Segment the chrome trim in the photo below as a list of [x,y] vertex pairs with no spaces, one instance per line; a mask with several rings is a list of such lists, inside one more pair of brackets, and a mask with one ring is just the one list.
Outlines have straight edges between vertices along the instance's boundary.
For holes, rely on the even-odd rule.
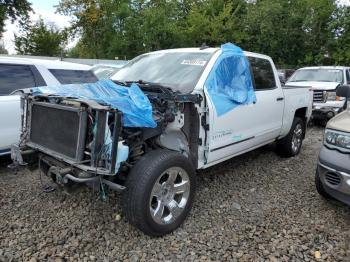
[[349,176],[350,179],[350,174],[346,173],[347,172],[338,171],[335,169],[329,167],[319,162],[318,163],[319,165],[324,168],[328,170],[333,172],[338,173],[345,176]]

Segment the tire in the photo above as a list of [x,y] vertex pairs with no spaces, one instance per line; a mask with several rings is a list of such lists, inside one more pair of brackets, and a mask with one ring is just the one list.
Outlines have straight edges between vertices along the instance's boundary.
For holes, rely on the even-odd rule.
[[315,175],[315,184],[317,192],[324,198],[328,200],[331,199],[335,199],[327,193],[324,188],[319,175],[318,169],[317,168]]
[[190,212],[194,198],[196,185],[195,170],[188,158],[179,153],[167,150],[158,150],[148,153],[142,157],[131,170],[126,181],[126,188],[123,197],[123,209],[125,216],[130,223],[138,228],[146,234],[152,236],[161,236],[172,232],[180,226]]
[[280,156],[285,157],[293,157],[299,154],[301,149],[303,140],[305,136],[305,129],[306,131],[305,122],[301,118],[297,117],[295,117],[292,124],[291,128],[287,136],[277,142],[277,151]]

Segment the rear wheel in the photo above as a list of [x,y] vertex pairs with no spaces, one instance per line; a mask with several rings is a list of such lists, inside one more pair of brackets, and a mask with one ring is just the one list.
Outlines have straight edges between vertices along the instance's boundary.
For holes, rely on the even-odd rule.
[[126,189],[123,202],[124,212],[128,221],[145,233],[152,236],[160,236],[171,232],[180,226],[187,216],[191,208],[194,197],[196,183],[195,178],[195,171],[189,159],[179,153],[166,150],[158,150],[146,154],[132,169],[129,174],[126,184]]
[[297,117],[295,117],[293,121],[292,126],[287,136],[277,142],[277,151],[281,156],[286,157],[291,157],[295,156],[299,154],[302,146],[302,142],[304,138],[305,134],[305,123],[301,118]]

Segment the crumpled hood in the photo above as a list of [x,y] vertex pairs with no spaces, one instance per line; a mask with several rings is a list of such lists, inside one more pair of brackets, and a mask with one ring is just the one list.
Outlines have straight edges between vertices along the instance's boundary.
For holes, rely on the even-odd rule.
[[350,111],[348,110],[339,114],[334,117],[328,122],[327,127],[328,128],[345,132],[349,132],[350,134]]
[[332,90],[336,89],[337,86],[341,84],[337,82],[329,82],[311,81],[304,81],[302,82],[288,82],[287,81],[286,86],[293,86],[308,87],[312,87],[312,89],[319,90]]

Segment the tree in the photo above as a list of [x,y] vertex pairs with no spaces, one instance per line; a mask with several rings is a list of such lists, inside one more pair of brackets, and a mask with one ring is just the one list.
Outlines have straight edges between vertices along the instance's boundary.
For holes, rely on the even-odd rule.
[[258,0],[248,5],[248,12],[244,19],[246,36],[248,36],[242,44],[246,49],[267,54],[273,57],[279,64],[288,65],[299,65],[325,63],[332,39],[332,34],[329,26],[332,20],[334,12],[338,9],[335,2],[330,0],[295,0],[291,1],[269,0]]
[[45,24],[44,20],[40,18],[37,22],[32,25],[26,26],[23,30],[22,34],[18,36],[15,34],[15,49],[19,54],[26,55],[51,56],[59,56],[62,51],[62,45],[64,44],[66,37],[64,31],[60,31],[54,24]]
[[194,4],[188,14],[183,30],[185,35],[186,43],[191,46],[199,46],[203,43],[212,46],[219,46],[223,43],[228,42],[233,42],[240,45],[246,36],[243,30],[244,26],[242,19],[246,9],[246,1],[239,1],[213,0],[211,1],[205,1]]
[[72,25],[69,29],[71,35],[80,37],[79,43],[72,53],[80,57],[101,58],[127,57],[129,59],[141,53],[162,49],[193,46],[200,46],[203,42],[210,46],[219,46],[223,43],[230,42],[240,45],[243,49],[271,55],[275,61],[282,66],[289,65],[296,67],[304,65],[344,63],[349,61],[350,29],[350,15],[349,7],[340,6],[335,0],[295,0],[291,1],[281,0],[61,0],[57,10],[63,14],[73,16]]
[[[121,49],[124,49],[122,31],[124,21],[130,14],[129,12],[128,1],[124,0],[61,0],[57,9],[62,14],[71,16],[75,18],[71,22],[70,32],[73,36],[78,35],[80,38],[79,44],[77,49],[80,57],[99,58],[111,58],[115,56],[110,54],[109,48],[113,44],[114,48],[121,46]],[[119,42],[115,40],[119,38]]]
[[0,3],[0,38],[1,38],[4,31],[5,23],[6,19],[10,19],[13,23],[16,19],[22,27],[24,25],[28,22],[29,18],[29,14],[32,10],[31,5],[27,0],[1,0]]
[[332,57],[336,64],[350,65],[350,6],[343,6],[338,9],[334,19],[331,24],[331,30],[333,34],[331,46],[332,48],[330,52],[330,56]]

